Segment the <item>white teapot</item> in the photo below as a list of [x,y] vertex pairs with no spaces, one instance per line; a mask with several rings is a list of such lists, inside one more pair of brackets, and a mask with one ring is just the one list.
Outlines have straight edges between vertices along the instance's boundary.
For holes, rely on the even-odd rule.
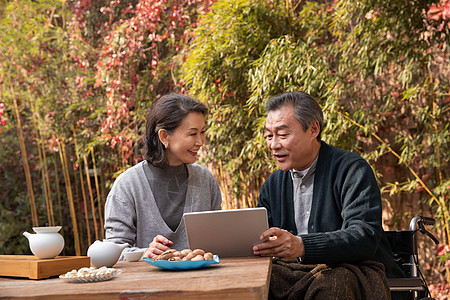
[[29,245],[31,250],[34,255],[41,259],[53,258],[60,254],[63,249],[65,244],[62,236],[58,232],[61,228],[61,226],[51,226],[47,227],[32,227],[36,234],[31,234],[25,231],[23,234],[29,241]]
[[95,267],[99,268],[103,266],[110,267],[114,266],[117,262],[122,252],[130,244],[124,243],[126,244],[117,244],[113,242],[105,240],[103,241],[96,240],[88,249],[87,254],[90,258],[91,265]]

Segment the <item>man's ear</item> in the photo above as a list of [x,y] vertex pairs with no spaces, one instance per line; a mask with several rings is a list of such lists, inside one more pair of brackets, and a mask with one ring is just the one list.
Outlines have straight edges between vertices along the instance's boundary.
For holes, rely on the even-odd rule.
[[161,129],[159,130],[158,131],[158,135],[159,139],[163,145],[164,143],[165,147],[168,143],[168,138],[167,140],[168,135],[167,131],[165,129]]
[[319,134],[320,130],[320,126],[318,122],[319,121],[316,121],[312,123],[310,127],[311,137],[316,138]]

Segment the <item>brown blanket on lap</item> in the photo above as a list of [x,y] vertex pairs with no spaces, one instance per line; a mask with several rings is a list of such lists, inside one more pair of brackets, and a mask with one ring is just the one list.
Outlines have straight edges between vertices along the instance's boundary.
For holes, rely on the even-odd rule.
[[357,264],[347,264],[347,263],[331,265],[322,264],[314,265],[309,265],[299,264],[294,260],[280,259],[274,258],[272,268],[272,273],[269,298],[272,299],[384,299],[390,299],[390,294],[388,282],[384,272],[384,267],[381,263],[373,261],[364,261]]

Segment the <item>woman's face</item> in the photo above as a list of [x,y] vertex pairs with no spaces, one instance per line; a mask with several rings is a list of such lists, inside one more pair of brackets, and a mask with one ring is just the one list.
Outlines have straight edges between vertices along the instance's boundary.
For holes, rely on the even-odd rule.
[[205,143],[205,120],[203,114],[199,112],[191,112],[181,121],[180,125],[176,128],[172,134],[167,134],[166,141],[167,145],[166,152],[166,156],[170,166],[175,166],[180,165],[183,163],[194,163],[197,159],[198,152]]

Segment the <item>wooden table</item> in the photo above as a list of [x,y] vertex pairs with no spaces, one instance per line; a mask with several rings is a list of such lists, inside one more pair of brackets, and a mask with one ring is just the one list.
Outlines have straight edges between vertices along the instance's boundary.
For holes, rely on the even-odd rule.
[[114,267],[122,270],[121,274],[109,281],[86,283],[69,283],[57,278],[35,280],[7,277],[0,277],[0,299],[22,298],[29,299],[147,299],[267,299],[271,270],[271,259],[266,257],[247,257],[243,258],[221,258],[220,264],[211,266],[201,269],[185,271],[175,271],[163,270],[152,266],[142,261],[138,262],[118,262]]

